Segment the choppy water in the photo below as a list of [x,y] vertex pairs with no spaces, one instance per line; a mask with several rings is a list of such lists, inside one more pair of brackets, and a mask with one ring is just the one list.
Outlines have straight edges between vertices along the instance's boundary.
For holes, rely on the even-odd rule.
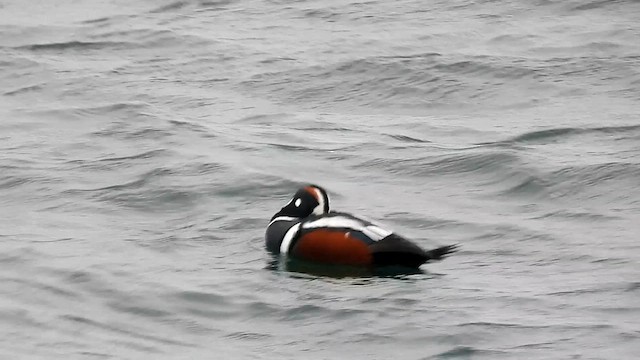
[[[640,33],[639,1],[280,1],[81,1],[29,2],[10,0],[0,2],[0,359],[104,358],[125,359],[390,359],[634,359],[640,351]],[[301,182],[315,182],[329,189],[335,209],[354,212],[382,222],[426,247],[460,242],[463,251],[443,262],[423,267],[424,273],[396,277],[334,276],[290,271],[274,265],[263,249],[263,231],[267,221]]]

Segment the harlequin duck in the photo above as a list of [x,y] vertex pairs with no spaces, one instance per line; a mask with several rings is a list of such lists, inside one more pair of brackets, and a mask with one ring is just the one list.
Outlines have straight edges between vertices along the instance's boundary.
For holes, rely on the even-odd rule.
[[316,185],[309,185],[299,189],[287,204],[272,217],[265,234],[267,251],[277,254],[282,254],[303,260],[329,264],[371,267],[396,266],[416,268],[429,261],[440,260],[457,250],[457,245],[448,245],[425,251],[417,245],[401,236],[370,222],[347,213],[330,211],[327,192],[321,187]]

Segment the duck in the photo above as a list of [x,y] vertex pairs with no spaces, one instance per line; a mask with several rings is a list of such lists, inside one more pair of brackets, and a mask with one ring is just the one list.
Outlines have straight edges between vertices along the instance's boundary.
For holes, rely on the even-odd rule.
[[459,245],[448,245],[426,250],[410,240],[371,221],[363,219],[349,213],[330,210],[328,192],[319,185],[309,184],[300,187],[286,204],[272,216],[265,232],[266,250],[274,254],[316,263],[374,268],[396,266],[416,269],[428,262],[441,260],[457,251]]

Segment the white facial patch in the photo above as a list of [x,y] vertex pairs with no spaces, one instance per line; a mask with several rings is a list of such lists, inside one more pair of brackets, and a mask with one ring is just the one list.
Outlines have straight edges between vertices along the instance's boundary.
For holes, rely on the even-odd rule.
[[298,199],[296,199],[294,204],[297,208],[298,207],[300,206],[302,201],[301,200],[299,197]]

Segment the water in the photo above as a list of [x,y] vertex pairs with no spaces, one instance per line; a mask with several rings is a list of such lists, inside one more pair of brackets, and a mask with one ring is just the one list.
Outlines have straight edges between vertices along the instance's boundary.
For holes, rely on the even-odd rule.
[[[11,0],[0,2],[0,359],[145,359],[149,358],[292,359],[633,359],[640,350],[640,244],[640,34],[638,1],[328,1],[86,1],[26,2]],[[270,216],[306,181],[328,188],[334,208],[376,219],[426,247],[459,242],[463,251],[440,263],[424,266],[421,273],[396,276],[324,273],[275,265],[263,247],[263,230]]]

